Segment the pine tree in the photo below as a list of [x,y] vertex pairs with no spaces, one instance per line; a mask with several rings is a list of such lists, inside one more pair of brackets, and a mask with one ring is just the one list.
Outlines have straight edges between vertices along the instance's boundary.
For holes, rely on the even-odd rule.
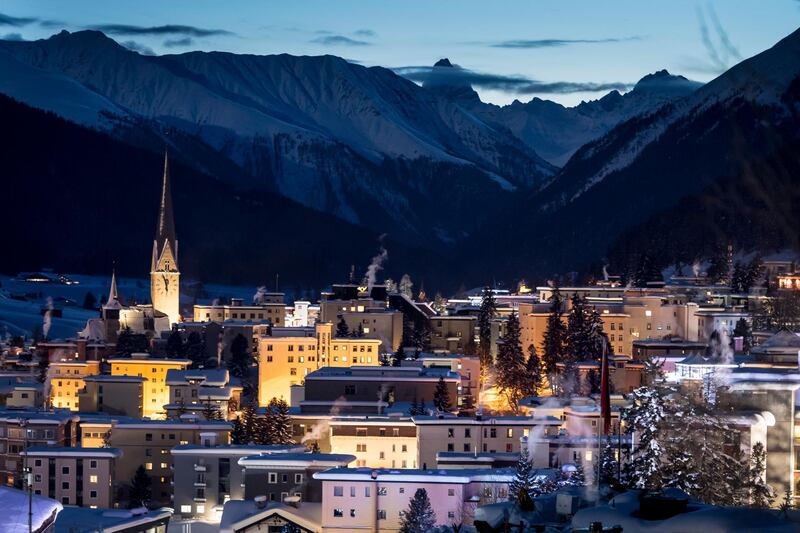
[[273,444],[288,444],[292,443],[291,427],[291,418],[289,414],[289,407],[286,401],[282,399],[272,398],[268,404],[265,417],[268,443]]
[[231,356],[228,362],[227,366],[232,376],[242,379],[244,379],[249,375],[251,359],[252,358],[249,352],[249,344],[247,338],[240,333],[232,340],[230,348]]
[[795,508],[791,490],[791,486],[787,483],[785,490],[783,498],[779,507],[780,512],[782,517],[788,518],[789,511]]
[[506,332],[499,345],[495,368],[496,382],[498,387],[507,400],[509,405],[514,411],[518,411],[519,403],[525,392],[527,378],[526,367],[526,360],[520,342],[520,332],[519,321],[516,313],[512,312],[506,323]]
[[222,416],[219,409],[210,400],[203,401],[203,408],[202,413],[205,420],[210,421],[221,420]]
[[260,440],[257,434],[260,428],[259,423],[256,418],[255,408],[251,403],[247,403],[242,407],[241,414],[241,419],[243,439],[242,444],[256,443]]
[[384,282],[385,287],[388,294],[394,294],[398,292],[398,288],[396,283],[390,278],[386,278]]
[[137,469],[134,476],[131,481],[129,495],[129,508],[146,507],[152,496],[151,486],[152,482],[143,465],[140,465]]
[[566,350],[569,358],[578,361],[582,361],[587,360],[587,354],[588,348],[587,343],[588,339],[587,332],[587,309],[582,298],[576,292],[571,299],[571,308],[567,317],[566,342]]
[[434,528],[436,521],[436,517],[428,496],[427,491],[423,488],[419,488],[415,493],[409,504],[408,510],[404,513],[400,523],[400,533],[427,533]]
[[96,298],[92,292],[87,291],[85,295],[84,300],[82,305],[83,309],[92,310],[96,309],[96,302],[97,304]]
[[432,305],[433,309],[439,315],[446,315],[447,311],[447,302],[443,297],[440,292],[436,292]]
[[635,432],[638,439],[631,460],[626,466],[626,477],[629,483],[633,488],[654,490],[660,489],[663,483],[662,455],[664,451],[663,446],[659,440],[660,434],[660,426],[665,417],[664,401],[659,390],[654,388],[640,387],[632,392],[632,405],[623,411],[623,419],[626,423],[626,433],[631,435]]
[[766,451],[763,443],[759,441],[754,444],[751,452],[749,470],[749,486],[752,505],[759,508],[766,508],[771,506],[773,497],[772,492],[764,477],[766,469]]
[[496,303],[493,291],[487,286],[483,289],[482,301],[477,318],[477,325],[479,333],[478,338],[479,338],[478,351],[480,357],[481,377],[482,384],[486,380],[492,369],[493,363],[491,353],[491,323],[497,313]]
[[558,363],[564,359],[566,338],[566,329],[562,317],[562,307],[563,303],[558,286],[555,286],[550,301],[550,312],[547,320],[547,324],[543,340],[543,364],[553,393],[557,392],[558,384]]
[[528,357],[525,368],[522,392],[522,397],[529,396],[534,396],[538,395],[544,383],[542,364],[537,352],[534,343],[528,346]]
[[167,340],[166,347],[166,352],[168,356],[172,357],[176,357],[182,355],[183,349],[183,340],[181,335],[177,328],[178,327],[173,327],[171,332]]
[[205,340],[198,331],[192,331],[188,336],[184,348],[187,357],[192,361],[191,368],[204,368],[206,360],[205,347]]
[[440,377],[435,389],[433,399],[434,406],[437,411],[444,412],[450,411],[452,406],[448,389],[443,377]]
[[406,356],[404,346],[401,344],[394,356],[392,360],[392,366],[398,367],[402,365],[402,361],[406,359]]
[[531,463],[527,444],[523,443],[520,450],[520,455],[516,466],[514,479],[509,483],[508,490],[508,497],[509,501],[517,503],[521,507],[529,502],[534,487],[534,471]]
[[344,317],[340,317],[340,318],[337,324],[336,330],[335,337],[342,338],[350,336],[350,332],[349,327],[346,322]]
[[240,417],[236,417],[232,422],[232,427],[230,435],[233,444],[240,445],[247,444],[248,442],[246,431],[246,429]]
[[148,348],[148,342],[147,338],[144,334],[134,333],[129,327],[125,327],[118,335],[116,346],[116,350],[118,354],[129,355],[132,353],[146,352]]
[[364,330],[363,326],[360,322],[354,333],[354,337],[357,338],[363,338],[364,336]]
[[611,442],[610,436],[606,435],[600,459],[600,483],[607,485],[615,485],[621,481],[617,479],[618,475],[618,465]]

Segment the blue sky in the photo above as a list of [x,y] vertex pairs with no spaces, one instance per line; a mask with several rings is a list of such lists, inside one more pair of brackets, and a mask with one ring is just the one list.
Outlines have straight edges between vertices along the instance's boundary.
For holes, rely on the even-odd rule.
[[44,38],[62,29],[104,28],[115,40],[149,53],[177,53],[193,50],[214,50],[259,54],[288,53],[302,55],[334,54],[369,66],[378,65],[394,68],[428,66],[444,56],[477,76],[482,85],[475,87],[483,100],[501,104],[539,96],[569,105],[601,96],[612,86],[627,87],[646,74],[664,68],[700,81],[708,81],[729,66],[767,48],[800,26],[800,0],[728,0],[715,2],[635,0],[601,1],[579,0],[478,1],[463,0],[391,1],[343,0],[251,0],[247,1],[163,0],[112,1],[104,0],[4,0],[0,6],[0,36],[27,39]]

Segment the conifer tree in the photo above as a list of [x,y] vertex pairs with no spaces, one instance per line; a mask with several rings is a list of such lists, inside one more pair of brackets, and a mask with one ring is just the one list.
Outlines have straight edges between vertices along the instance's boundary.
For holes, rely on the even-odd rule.
[[292,441],[291,428],[291,418],[289,414],[289,407],[286,401],[282,399],[272,398],[267,406],[265,418],[267,438],[268,444],[290,444]]
[[404,346],[401,344],[394,356],[392,360],[392,366],[398,367],[402,365],[402,361],[406,359],[406,356]]
[[192,331],[188,336],[184,345],[184,351],[187,357],[192,361],[191,368],[201,368],[205,366],[205,361],[206,357],[205,350],[205,341],[198,331]]
[[339,322],[338,320],[335,336],[340,338],[349,337],[350,333],[349,328],[344,318],[345,317],[340,317]]
[[510,406],[514,411],[518,410],[520,400],[525,393],[527,377],[526,368],[526,360],[520,342],[520,332],[519,321],[516,313],[512,312],[506,323],[506,332],[499,345],[495,367],[496,383],[502,393],[506,398]]
[[245,428],[243,423],[240,417],[236,417],[232,422],[232,427],[230,436],[233,444],[240,445],[247,444],[248,441]]
[[413,299],[413,282],[408,274],[404,274],[401,278],[398,287],[398,292],[403,295],[404,295],[410,299]]
[[412,416],[417,416],[421,414],[419,404],[416,397],[415,396],[411,403],[409,409],[409,415]]
[[752,449],[750,458],[749,485],[752,505],[759,508],[766,508],[770,507],[773,499],[772,492],[764,477],[766,469],[766,451],[763,443],[759,441],[754,444]]
[[444,412],[451,411],[452,405],[448,389],[443,377],[440,377],[435,388],[433,399],[434,406],[437,411]]
[[400,533],[427,533],[433,529],[436,523],[436,516],[430,502],[427,492],[424,488],[418,488],[415,493],[409,504],[408,510],[404,514],[400,522]]
[[478,351],[480,359],[481,373],[481,379],[484,383],[493,368],[493,363],[491,353],[491,323],[497,313],[496,303],[493,292],[487,285],[482,292],[482,302],[477,317],[478,339],[479,337]]
[[249,352],[249,344],[245,336],[240,333],[232,340],[230,348],[231,356],[227,366],[232,376],[242,379],[247,377],[250,370],[251,356]]
[[425,402],[424,397],[420,402],[418,408],[418,414],[421,415],[428,415],[428,409]]
[[261,428],[256,417],[255,409],[252,403],[246,403],[241,410],[241,419],[243,438],[242,444],[258,443],[262,440],[259,437],[258,433]]
[[566,338],[566,329],[563,320],[562,307],[563,303],[558,286],[555,286],[550,300],[550,310],[544,335],[542,351],[543,351],[543,363],[544,369],[547,374],[551,389],[553,393],[557,392],[558,386],[558,363],[564,359]]
[[517,503],[521,506],[529,501],[534,487],[534,471],[531,463],[527,443],[522,444],[518,461],[516,465],[514,479],[509,483],[508,492],[508,497],[509,501]]
[[537,396],[544,384],[544,379],[542,365],[534,344],[528,346],[528,357],[525,368],[525,377],[523,382],[522,397],[529,396]]
[[130,483],[129,500],[129,508],[146,507],[152,497],[151,486],[152,482],[143,465],[139,465]]
[[618,483],[618,465],[611,442],[610,436],[606,435],[600,459],[600,483],[608,485],[614,485]]
[[84,300],[82,305],[83,309],[92,310],[96,309],[96,302],[97,304],[96,298],[92,292],[87,291],[85,295]]
[[632,392],[632,406],[623,411],[623,419],[626,423],[626,433],[632,435],[635,430],[638,440],[631,459],[626,466],[626,477],[629,483],[633,488],[642,489],[657,490],[661,488],[663,483],[662,455],[665,449],[659,439],[659,428],[665,417],[664,402],[660,392],[655,388],[640,387]]
[[754,342],[752,330],[748,321],[744,318],[740,318],[736,323],[733,332],[733,337],[742,337],[743,341],[743,351],[745,354],[749,354]]
[[203,410],[202,412],[205,420],[210,421],[221,420],[222,416],[219,409],[210,400],[203,401]]

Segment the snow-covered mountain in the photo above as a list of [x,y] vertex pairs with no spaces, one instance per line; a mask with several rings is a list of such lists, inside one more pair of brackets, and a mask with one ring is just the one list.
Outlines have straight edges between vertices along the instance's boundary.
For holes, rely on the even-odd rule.
[[[25,102],[91,125],[92,121],[75,115],[73,98],[67,98],[50,79],[76,83],[80,98],[90,101],[84,112],[111,111],[126,116],[110,129],[121,130],[134,117],[157,133],[169,127],[195,136],[246,171],[242,188],[269,188],[314,209],[332,213],[349,221],[419,237],[457,240],[470,231],[472,213],[481,198],[502,200],[511,190],[535,188],[558,170],[510,133],[487,123],[449,100],[426,90],[382,67],[366,68],[333,56],[301,57],[286,55],[261,56],[195,52],[157,57],[138,55],[96,31],[64,32],[45,40],[30,42],[0,41],[0,79],[15,80],[24,74],[35,85],[31,72],[40,74],[39,91],[7,89],[0,83],[0,90]],[[454,208],[440,209],[443,194]],[[108,124],[107,118],[93,125]]]
[[456,76],[448,76],[447,69],[459,68],[446,59],[442,59],[433,67],[424,86],[458,103],[488,123],[507,129],[549,162],[557,166],[563,166],[577,149],[589,142],[601,137],[618,124],[635,116],[651,113],[663,105],[681,98],[698,89],[702,84],[662,70],[644,77],[631,90],[623,94],[615,90],[598,99],[582,103],[574,107],[566,107],[553,101],[535,98],[525,103],[516,100],[505,107],[481,102],[477,94],[468,83],[460,82]]
[[[800,29],[766,51],[740,63],[689,95],[665,104],[653,112],[627,119],[602,137],[580,148],[549,185],[521,199],[513,213],[464,245],[465,255],[480,244],[494,247],[484,254],[493,258],[519,241],[514,228],[537,228],[519,251],[518,260],[529,267],[528,277],[573,269],[604,257],[618,270],[634,267],[643,257],[666,264],[676,261],[690,262],[700,254],[711,252],[715,246],[733,244],[737,249],[766,251],[770,248],[800,247],[800,217],[796,208],[800,198],[800,41]],[[475,269],[487,268],[487,264],[475,264]]]

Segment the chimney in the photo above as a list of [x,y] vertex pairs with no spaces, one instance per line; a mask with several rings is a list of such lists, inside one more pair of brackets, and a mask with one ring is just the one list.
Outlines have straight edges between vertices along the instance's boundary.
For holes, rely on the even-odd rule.
[[267,500],[265,495],[259,495],[254,498],[254,500],[255,504],[258,509],[263,509],[266,505],[266,500]]

